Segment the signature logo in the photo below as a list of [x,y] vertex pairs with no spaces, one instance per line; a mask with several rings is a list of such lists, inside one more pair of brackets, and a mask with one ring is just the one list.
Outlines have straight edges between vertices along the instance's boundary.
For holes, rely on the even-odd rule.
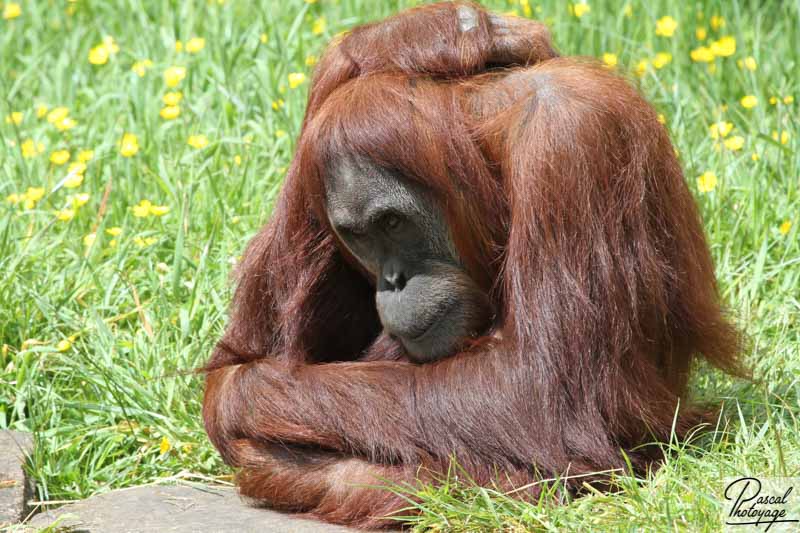
[[[764,531],[770,530],[773,526],[785,524],[800,524],[800,497],[795,490],[795,484],[800,485],[798,478],[771,478],[763,480],[753,477],[741,477],[728,480],[723,495],[725,500],[729,503],[725,511],[724,522],[726,526],[753,526],[749,529],[758,529],[764,525]],[[799,526],[795,525],[791,527],[792,531]]]

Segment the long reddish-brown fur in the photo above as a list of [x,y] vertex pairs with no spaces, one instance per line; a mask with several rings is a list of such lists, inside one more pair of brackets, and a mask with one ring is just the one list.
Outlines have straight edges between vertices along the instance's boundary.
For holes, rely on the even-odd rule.
[[[659,447],[640,444],[684,437],[705,415],[686,404],[685,390],[692,359],[700,354],[719,368],[737,372],[738,337],[721,312],[712,263],[699,217],[667,133],[649,104],[620,76],[587,60],[556,57],[544,27],[532,22],[498,61],[486,13],[476,6],[480,24],[472,33],[458,32],[456,4],[444,3],[405,12],[385,22],[358,28],[330,48],[316,71],[296,155],[269,224],[252,240],[242,261],[228,329],[208,364],[204,416],[209,436],[227,463],[242,468],[238,479],[242,494],[268,505],[360,527],[388,525],[385,517],[408,505],[400,496],[365,485],[435,479],[454,457],[477,483],[517,487],[546,475],[580,474],[625,467],[624,452],[638,472],[660,460]],[[428,365],[415,365],[404,359],[402,346],[381,333],[371,282],[338,244],[324,214],[324,183],[332,160],[341,153],[358,156],[424,184],[442,204],[461,257],[473,278],[490,293],[497,313],[490,333],[460,353]]]

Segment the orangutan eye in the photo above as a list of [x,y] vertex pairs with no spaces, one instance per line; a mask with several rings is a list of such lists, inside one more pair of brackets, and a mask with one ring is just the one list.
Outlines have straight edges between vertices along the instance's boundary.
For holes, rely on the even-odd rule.
[[381,217],[379,221],[380,226],[386,230],[392,232],[397,231],[400,227],[402,223],[401,217],[393,213],[389,213]]

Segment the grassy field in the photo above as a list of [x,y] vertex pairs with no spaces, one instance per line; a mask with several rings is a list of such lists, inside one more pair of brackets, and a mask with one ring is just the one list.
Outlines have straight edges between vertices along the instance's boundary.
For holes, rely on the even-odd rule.
[[[155,0],[1,1],[0,37],[0,427],[35,431],[38,447],[31,465],[41,500],[77,499],[114,488],[169,478],[225,477],[230,474],[206,439],[199,419],[202,382],[191,370],[204,362],[223,327],[231,291],[229,274],[250,236],[264,223],[291,158],[313,66],[328,40],[355,24],[382,17],[415,2],[367,0],[159,1]],[[499,494],[455,484],[423,491],[419,526],[458,530],[498,528],[719,529],[721,478],[741,474],[800,476],[800,124],[800,2],[771,0],[757,2],[700,0],[693,2],[590,0],[573,8],[558,0],[507,1],[485,1],[488,7],[546,21],[562,54],[595,56],[628,73],[663,115],[703,214],[725,300],[751,340],[745,357],[756,379],[750,384],[702,367],[693,384],[694,396],[725,405],[719,432],[676,450],[664,468],[647,480],[623,479],[626,490],[620,495],[591,495],[556,509],[517,503]]]

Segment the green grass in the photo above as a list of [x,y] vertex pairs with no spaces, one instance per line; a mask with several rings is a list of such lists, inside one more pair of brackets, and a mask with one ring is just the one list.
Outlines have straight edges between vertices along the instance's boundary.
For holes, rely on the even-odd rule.
[[[0,22],[0,294],[0,427],[35,431],[38,447],[31,466],[41,499],[64,500],[167,477],[222,476],[230,473],[205,438],[200,419],[202,380],[191,371],[204,362],[223,328],[231,289],[228,273],[248,240],[266,219],[290,158],[303,113],[308,81],[290,89],[287,74],[312,71],[305,61],[338,32],[414,4],[409,1],[334,0],[250,1],[84,0],[73,2],[22,1],[22,16]],[[494,492],[452,481],[441,488],[423,490],[421,525],[457,530],[500,528],[719,529],[721,477],[740,474],[800,475],[800,149],[800,4],[796,1],[631,2],[628,18],[624,0],[590,1],[590,12],[577,19],[560,0],[531,1],[534,16],[548,23],[562,54],[599,56],[611,52],[664,116],[703,214],[725,300],[751,340],[745,359],[754,371],[754,383],[734,380],[702,366],[692,385],[695,398],[725,404],[721,431],[675,451],[664,468],[647,480],[622,479],[622,495],[594,494],[558,508],[522,504]],[[162,71],[172,65],[186,66],[180,117],[168,122],[159,117],[165,86]],[[81,149],[95,150],[80,187],[55,190],[68,168],[49,163],[50,152],[67,148],[73,163]],[[706,43],[697,39],[696,27],[707,28],[709,42],[730,35],[737,41],[734,55],[714,59],[715,72],[690,58],[690,51]],[[721,120],[734,124],[729,137],[742,136],[742,150],[716,149],[708,125]],[[67,107],[76,127],[63,132],[35,113],[39,105]],[[87,54],[106,35],[113,36],[120,49],[105,65],[90,65]],[[143,199],[169,208],[167,215],[138,218],[131,209]],[[76,192],[90,196],[68,222],[55,217]],[[129,158],[121,157],[117,143],[126,131],[138,136],[139,152]],[[186,42],[195,35],[205,39],[205,47],[197,54],[175,51],[175,39]],[[672,38],[655,35],[656,21],[667,14],[679,23]],[[4,199],[42,186],[43,197],[29,206]],[[638,63],[670,52],[670,63],[635,74]],[[24,159],[19,148],[27,138],[44,144],[44,153]],[[700,193],[696,178],[708,170],[718,177],[714,191]],[[486,1],[488,8],[525,14],[522,4]],[[190,134],[205,134],[210,143],[200,150],[186,144]],[[130,70],[135,60],[153,61],[142,78]],[[739,103],[743,95],[756,95],[759,105],[747,110]],[[2,119],[16,110],[24,114],[19,125]],[[750,55],[756,61],[755,71],[736,65]],[[328,23],[319,36],[312,30],[319,16]],[[787,132],[786,144],[771,139],[773,131]],[[725,26],[714,30],[711,16],[724,16]]]

